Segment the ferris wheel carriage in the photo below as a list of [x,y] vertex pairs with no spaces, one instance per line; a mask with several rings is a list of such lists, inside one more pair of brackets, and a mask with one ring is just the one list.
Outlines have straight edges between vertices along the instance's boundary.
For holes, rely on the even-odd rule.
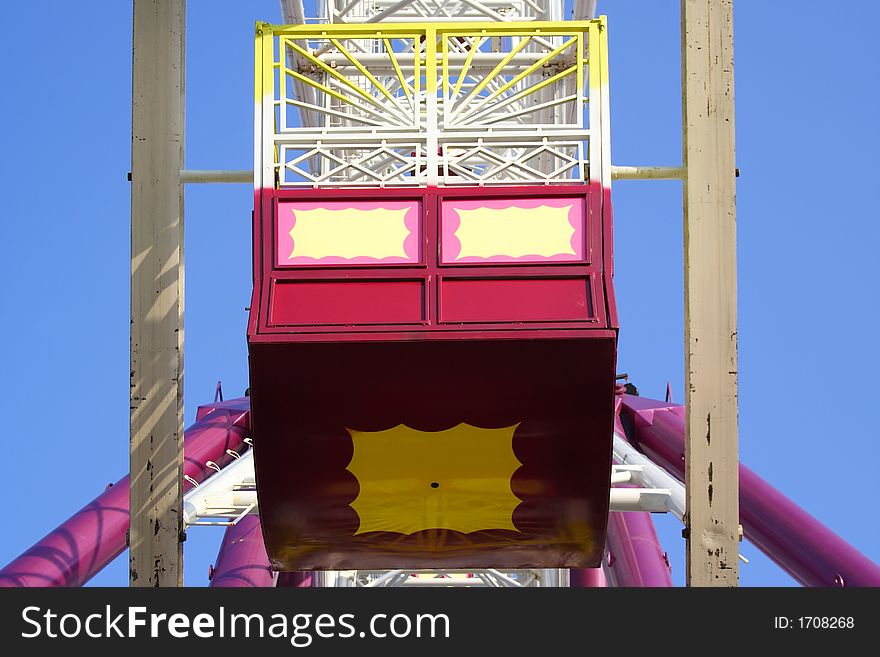
[[262,524],[270,559],[277,570],[425,567],[594,567],[601,561],[608,508],[617,323],[611,279],[610,221],[602,221],[601,198],[586,185],[478,188],[261,190],[255,220],[255,286],[248,333],[256,471]]

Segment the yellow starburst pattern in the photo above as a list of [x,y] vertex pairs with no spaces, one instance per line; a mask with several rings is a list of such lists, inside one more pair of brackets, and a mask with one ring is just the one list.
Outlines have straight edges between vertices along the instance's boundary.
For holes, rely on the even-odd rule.
[[512,513],[521,501],[511,490],[511,478],[521,463],[513,452],[512,441],[518,424],[503,428],[485,429],[462,423],[449,429],[435,432],[420,431],[401,425],[380,432],[367,432],[348,429],[354,448],[352,459],[347,468],[358,480],[360,487],[359,496],[350,504],[359,516],[360,524],[356,534],[375,531],[384,531],[410,534],[427,529],[446,529],[467,533],[483,530],[500,529],[519,531],[513,524]]

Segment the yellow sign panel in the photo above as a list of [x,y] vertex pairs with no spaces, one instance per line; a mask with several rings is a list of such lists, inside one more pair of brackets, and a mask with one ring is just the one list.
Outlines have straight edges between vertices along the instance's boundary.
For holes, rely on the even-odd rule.
[[513,206],[504,208],[482,207],[471,209],[454,209],[460,219],[460,225],[454,233],[462,246],[456,260],[469,257],[488,258],[495,256],[519,257],[533,255],[549,258],[556,255],[577,255],[571,243],[576,229],[569,220],[572,205],[557,207],[542,205],[535,208],[525,208]]
[[333,257],[356,260],[360,258],[373,258],[378,259],[397,257],[409,260],[411,255],[406,252],[404,244],[411,231],[406,225],[406,215],[411,209],[404,207],[393,209],[380,208],[360,209],[355,208],[335,209],[320,208],[310,209],[292,209],[296,221],[289,232],[295,245],[287,258],[306,257],[318,259],[328,257]]
[[521,463],[513,452],[512,441],[517,425],[495,429],[483,429],[463,423],[444,431],[423,432],[402,425],[380,432],[349,431],[355,450],[347,469],[357,478],[360,486],[359,496],[350,504],[361,520],[356,534],[374,531],[383,531],[410,534],[427,529],[447,529],[464,533],[493,529],[519,531],[513,524],[512,513],[521,501],[511,491],[511,478]]

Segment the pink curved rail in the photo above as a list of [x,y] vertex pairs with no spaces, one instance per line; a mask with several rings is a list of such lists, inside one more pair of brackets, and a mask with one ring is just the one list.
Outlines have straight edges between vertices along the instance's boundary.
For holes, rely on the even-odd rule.
[[[739,467],[740,491],[740,520],[747,538],[802,585],[814,587],[880,587],[880,567],[741,463]],[[643,398],[626,396],[621,406],[621,415],[626,425],[629,440],[643,453],[680,480],[684,480],[684,455],[685,423],[683,407]]]
[[[0,587],[76,587],[84,584],[126,548],[126,533],[129,527],[129,477],[125,476],[6,566],[0,572]],[[199,408],[198,420],[185,432],[185,474],[199,483],[214,471],[206,465],[209,460],[222,467],[234,458],[225,450],[240,452],[246,447],[244,440],[250,430],[247,398]],[[184,479],[184,491],[189,490],[193,485]]]
[[669,565],[661,546],[650,514],[639,512],[615,512],[610,514],[607,532],[607,541],[606,572],[611,585],[619,587],[673,587]]
[[237,524],[227,528],[217,556],[216,566],[211,571],[211,587],[262,588],[275,586],[281,588],[291,587],[306,588],[314,586],[314,572],[280,572],[274,580],[258,516],[249,514]]
[[589,569],[570,569],[570,587],[597,588],[612,586],[621,587],[673,587],[669,565],[658,538],[650,514],[639,512],[612,512],[609,516],[607,531],[606,554],[602,567]]
[[291,572],[280,572],[276,586],[280,588],[309,588],[317,585],[314,583],[315,573],[306,571],[295,571]]
[[275,583],[263,538],[259,517],[255,515],[248,515],[241,519],[237,524],[226,529],[211,579],[210,587],[233,587],[237,588],[250,587],[273,587]]
[[569,582],[569,587],[584,588],[603,588],[607,586],[605,575],[602,567],[596,568],[570,569]]

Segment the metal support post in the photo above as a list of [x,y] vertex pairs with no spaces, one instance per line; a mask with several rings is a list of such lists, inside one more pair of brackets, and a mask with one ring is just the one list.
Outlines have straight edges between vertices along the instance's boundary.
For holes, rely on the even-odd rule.
[[687,542],[687,582],[689,586],[738,586],[738,495],[737,332],[733,36],[732,0],[681,0],[682,54],[684,198],[684,241],[686,397],[687,419],[686,459],[687,513],[685,535]]
[[183,168],[185,0],[133,0],[132,180],[131,199],[130,452],[130,586],[182,586],[183,379],[183,208],[180,172]]

